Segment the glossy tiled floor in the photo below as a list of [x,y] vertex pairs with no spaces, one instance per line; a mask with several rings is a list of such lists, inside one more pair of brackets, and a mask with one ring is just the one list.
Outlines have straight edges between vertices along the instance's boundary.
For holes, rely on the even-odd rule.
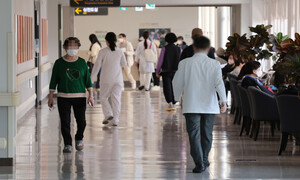
[[[201,174],[194,174],[190,172],[194,166],[189,155],[189,147],[187,135],[185,129],[185,123],[179,108],[177,113],[168,113],[164,111],[166,105],[161,92],[153,92],[149,93],[128,91],[123,93],[121,121],[120,126],[116,128],[103,127],[101,123],[103,116],[101,112],[101,105],[97,104],[94,108],[87,108],[87,126],[85,134],[85,148],[83,152],[76,152],[66,155],[62,154],[62,139],[60,133],[57,109],[50,112],[47,107],[46,103],[42,105],[41,109],[33,110],[28,117],[21,119],[18,123],[16,164],[14,168],[0,167],[0,179],[77,179],[130,180],[149,179],[153,180],[172,179],[188,180],[199,179],[207,180],[214,179],[300,179],[300,152],[299,147],[294,147],[291,141],[282,157],[277,156],[280,137],[278,131],[274,137],[270,137],[268,126],[263,127],[257,143],[245,136],[239,137],[239,126],[232,124],[232,115],[218,115],[215,122],[213,147],[210,156],[211,165],[207,171]],[[76,127],[73,123],[73,133]]]

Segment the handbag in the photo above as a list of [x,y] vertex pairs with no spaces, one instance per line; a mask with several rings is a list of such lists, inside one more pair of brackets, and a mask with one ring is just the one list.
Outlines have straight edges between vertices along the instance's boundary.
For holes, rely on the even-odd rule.
[[90,55],[88,62],[87,60],[87,64],[90,74],[92,72],[94,64],[91,62],[91,58],[92,58]]
[[152,45],[152,41],[149,48],[150,49],[145,49],[145,61],[148,62],[156,63],[158,59],[157,58],[157,54],[151,49]]

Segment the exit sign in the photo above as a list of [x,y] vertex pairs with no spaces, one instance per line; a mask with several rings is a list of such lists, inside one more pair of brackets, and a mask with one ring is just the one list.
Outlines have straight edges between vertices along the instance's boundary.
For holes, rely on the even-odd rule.
[[146,9],[155,9],[155,4],[146,4]]
[[120,1],[122,0],[70,0],[70,6],[73,7],[116,7],[120,6]]
[[87,15],[89,16],[98,15],[108,15],[108,8],[104,8],[92,7],[86,7],[82,8],[75,8],[75,15],[78,16],[83,16]]

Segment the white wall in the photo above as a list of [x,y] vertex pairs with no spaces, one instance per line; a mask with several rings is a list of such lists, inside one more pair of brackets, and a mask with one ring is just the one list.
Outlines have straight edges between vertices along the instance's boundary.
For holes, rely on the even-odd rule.
[[[88,50],[90,45],[88,38],[89,34],[99,31],[107,32],[112,31],[117,34],[122,33],[126,33],[128,40],[132,42],[135,48],[138,41],[140,28],[171,28],[172,33],[173,31],[177,35],[181,35],[185,37],[185,41],[189,44],[191,43],[191,30],[196,27],[198,27],[198,7],[161,7],[154,10],[145,10],[142,12],[136,12],[134,8],[130,8],[126,11],[122,11],[118,8],[109,8],[109,16],[75,16],[75,34],[81,41],[82,45],[81,50]],[[105,44],[104,41],[100,43]]]
[[[20,94],[19,99],[20,100],[19,105],[17,108],[17,117],[18,119],[28,112],[35,104],[35,99],[31,98],[35,96],[35,81],[34,77],[21,83],[17,86],[17,90]],[[34,0],[15,0],[14,7],[14,14],[32,17],[34,21]],[[23,63],[17,65],[16,68],[17,75],[21,74],[34,68],[35,68],[34,60],[34,56],[33,55],[33,59]],[[29,86],[29,81],[32,81],[32,87]],[[33,30],[33,35],[32,37],[34,38],[34,32]],[[34,30],[34,23],[32,29]],[[33,39],[32,39],[33,42],[35,40]],[[26,100],[31,99],[28,101]]]
[[49,35],[48,42],[48,60],[52,63],[54,63],[57,58],[58,60],[58,54],[59,50],[58,43],[58,5],[58,0],[48,0],[47,4],[47,8],[48,26],[48,37]]

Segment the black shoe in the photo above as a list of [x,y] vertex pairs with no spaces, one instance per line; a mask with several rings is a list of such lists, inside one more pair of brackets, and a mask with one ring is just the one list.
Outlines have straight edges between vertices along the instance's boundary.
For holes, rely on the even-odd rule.
[[205,162],[204,163],[205,169],[209,167],[210,165],[209,161]]
[[141,86],[138,88],[140,91],[144,89],[144,86]]
[[196,165],[197,166],[193,169],[193,173],[201,173],[205,171],[206,169],[206,168]]

